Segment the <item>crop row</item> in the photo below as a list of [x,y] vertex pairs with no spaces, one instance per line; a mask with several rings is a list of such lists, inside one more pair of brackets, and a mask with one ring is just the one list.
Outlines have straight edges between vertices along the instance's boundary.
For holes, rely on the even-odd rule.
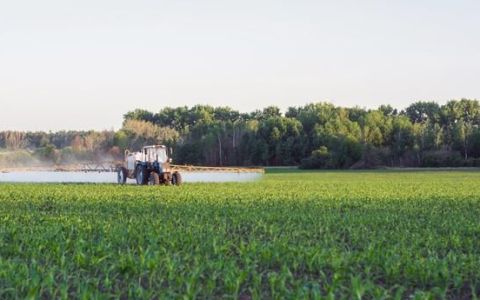
[[300,172],[267,174],[262,181],[251,183],[188,184],[180,187],[149,187],[108,185],[0,184],[0,298],[168,298],[207,298],[216,297],[248,299],[281,298],[458,298],[471,298],[480,292],[480,174],[473,172]]

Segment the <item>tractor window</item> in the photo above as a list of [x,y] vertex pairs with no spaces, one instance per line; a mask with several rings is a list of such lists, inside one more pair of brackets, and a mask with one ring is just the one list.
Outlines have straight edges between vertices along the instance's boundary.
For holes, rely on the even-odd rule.
[[168,158],[167,156],[166,149],[164,148],[157,148],[157,158],[160,163],[162,163],[167,162]]

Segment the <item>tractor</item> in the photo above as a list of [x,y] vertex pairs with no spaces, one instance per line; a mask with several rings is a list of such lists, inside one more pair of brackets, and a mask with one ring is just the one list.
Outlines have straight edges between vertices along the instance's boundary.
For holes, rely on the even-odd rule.
[[144,146],[140,152],[131,152],[128,150],[125,151],[125,161],[117,167],[118,181],[119,184],[125,184],[127,179],[127,178],[134,179],[138,185],[157,185],[161,184],[168,185],[180,185],[182,182],[181,174],[173,169],[170,164],[173,161],[168,156],[167,152],[168,148],[163,145],[154,145],[150,146]]

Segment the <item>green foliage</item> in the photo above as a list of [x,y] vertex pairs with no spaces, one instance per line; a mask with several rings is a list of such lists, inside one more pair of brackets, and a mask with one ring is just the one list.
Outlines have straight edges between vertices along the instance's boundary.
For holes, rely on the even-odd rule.
[[436,151],[428,151],[424,153],[423,163],[423,167],[459,167],[466,166],[463,164],[462,155],[458,152],[454,152],[438,150]]
[[[124,149],[137,150],[148,144],[166,144],[174,149],[174,159],[179,164],[224,165],[259,165],[270,166],[299,165],[322,168],[372,168],[385,166],[396,167],[418,167],[428,165],[442,165],[455,160],[443,159],[446,155],[454,158],[460,152],[462,161],[454,165],[476,165],[475,161],[480,159],[480,103],[476,100],[462,99],[450,101],[441,106],[434,102],[422,101],[415,102],[401,112],[389,105],[382,105],[376,109],[338,107],[330,103],[313,103],[298,107],[289,107],[284,115],[278,107],[271,106],[248,113],[241,113],[228,107],[215,107],[207,105],[196,105],[192,107],[167,107],[155,113],[140,108],[125,114],[123,126],[119,131],[62,131],[53,133],[31,132],[0,132],[0,147],[12,149],[26,149],[43,151],[52,145],[59,150],[59,157],[44,155],[47,160],[66,161],[69,156],[74,160],[101,159],[108,157],[120,158]],[[329,158],[324,161],[312,157],[312,152],[323,146],[328,148]],[[70,146],[72,150],[62,151]]]
[[123,130],[120,130],[115,133],[114,138],[113,144],[123,150],[127,149],[128,148],[128,144],[129,142],[127,133]]
[[[43,147],[37,149],[35,153],[35,155],[41,159],[44,159],[49,160],[53,162],[58,163],[60,159],[60,151],[56,149],[55,145],[48,143],[50,144],[47,144]],[[68,150],[65,150],[64,153],[66,153],[70,154]]]
[[427,121],[434,122],[438,122],[441,114],[441,108],[437,103],[433,102],[428,102],[420,101],[410,105],[406,110],[406,114],[410,119],[412,123],[422,123]]
[[30,152],[23,150],[20,150],[16,151],[0,151],[0,166],[3,167],[18,167],[27,166],[31,164],[36,162],[36,160],[32,155]]
[[129,113],[124,114],[124,118],[125,122],[129,120],[143,120],[149,122],[154,122],[155,118],[155,115],[152,113],[146,110],[142,109],[136,109],[136,110],[128,112]]
[[[470,299],[480,294],[480,238],[480,199],[480,174],[476,172],[320,172],[276,171],[265,175],[264,179],[255,183],[186,184],[181,187],[148,187],[105,185],[63,185],[1,184],[0,191],[0,299],[29,298],[123,298],[146,299],[182,298],[297,299],[311,298],[332,299]],[[326,152],[323,147],[318,154]]]
[[304,169],[314,169],[323,168],[327,169],[336,167],[332,161],[332,158],[326,146],[322,146],[318,149],[313,151],[312,152],[311,156],[307,158],[302,160],[301,168]]

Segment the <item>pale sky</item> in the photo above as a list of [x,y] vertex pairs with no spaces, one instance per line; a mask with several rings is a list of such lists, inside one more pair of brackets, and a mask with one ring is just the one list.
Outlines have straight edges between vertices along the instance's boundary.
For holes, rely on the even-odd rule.
[[239,1],[218,0],[186,1],[56,0],[0,0],[0,130],[119,129],[124,112],[137,108],[145,108],[156,112],[166,106],[205,104],[228,106],[241,111],[250,111],[274,104],[283,109],[319,101],[329,101],[337,105],[371,107],[386,103],[402,109],[415,100],[432,100],[442,103],[454,98],[480,98],[480,0],[391,0],[309,1],[305,0]]

